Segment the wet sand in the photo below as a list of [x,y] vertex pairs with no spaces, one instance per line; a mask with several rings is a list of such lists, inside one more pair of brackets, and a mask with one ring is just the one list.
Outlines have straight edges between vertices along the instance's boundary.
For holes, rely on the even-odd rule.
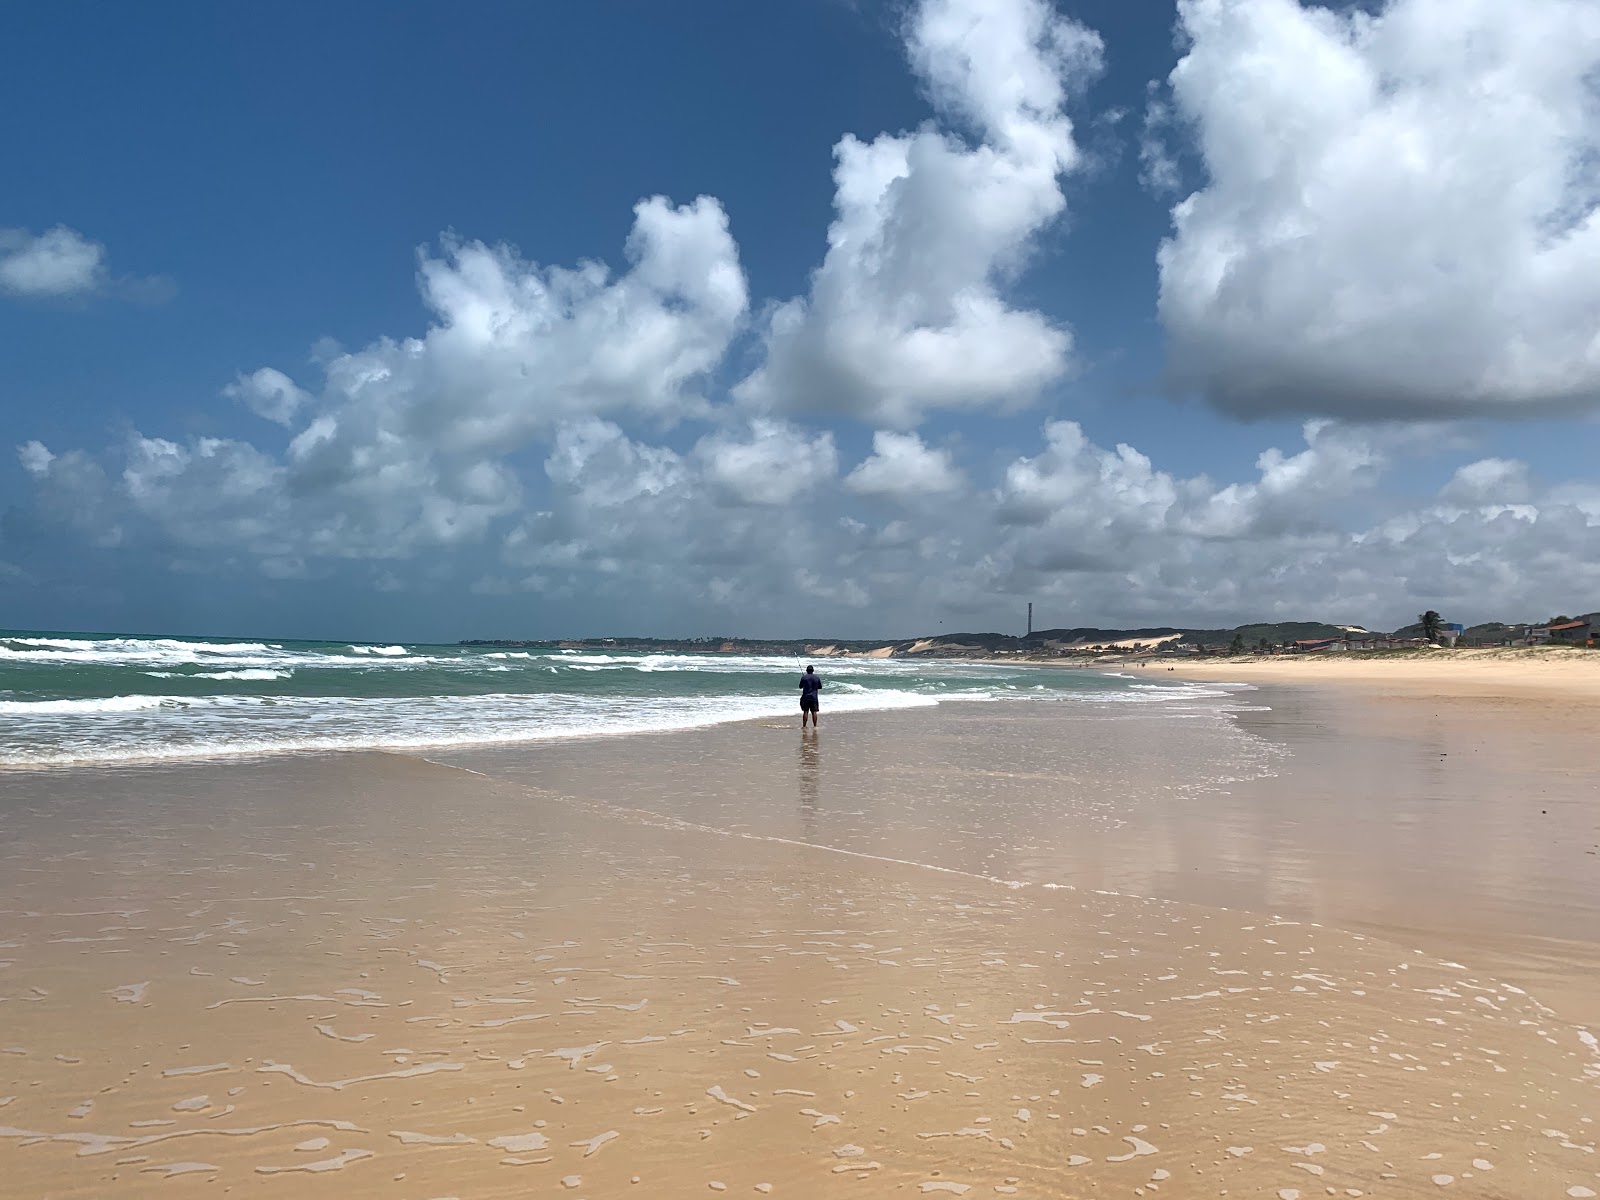
[[1566,1016],[1600,1025],[1600,794],[1600,756],[1588,750],[1599,713],[1580,701],[1370,694],[1355,686],[1262,684],[1233,698],[1083,711],[1052,704],[967,705],[835,719],[812,744],[778,723],[631,739],[628,753],[600,754],[585,744],[548,745],[536,757],[512,749],[454,753],[440,758],[595,801],[643,809],[727,831],[786,838],[1035,885],[1057,884],[1279,915],[1377,933],[1436,954],[1514,967],[1513,979],[1540,983]]
[[[1425,904],[1426,881],[1477,899],[1468,934],[1498,912],[1497,936],[1525,940],[1543,908],[1581,927],[1581,875],[1540,892],[1531,877],[1567,852],[1533,838],[1491,870],[1477,850],[1497,829],[1459,831],[1504,797],[1485,781],[1473,803],[1442,809],[1465,775],[1418,799],[1402,772],[1388,789],[1440,847],[1430,871],[1405,844],[1372,846],[1373,824],[1312,817],[1322,798],[1305,790],[1324,724],[1334,711],[1306,693],[1309,712],[1280,696],[1270,712],[1221,716],[1200,705],[1100,722],[1058,705],[973,705],[830,720],[816,739],[762,724],[541,748],[537,757],[457,753],[488,775],[386,754],[7,776],[0,808],[0,1170],[17,1196],[92,1196],[200,1191],[352,1196],[1127,1195],[1581,1197],[1600,1190],[1595,1125],[1600,1049],[1572,1015],[1467,956],[1442,957],[1459,904]],[[1376,926],[1417,911],[1389,937],[1310,921]],[[1576,829],[1584,778],[1575,766],[1564,793]],[[1426,763],[1410,737],[1396,737],[1392,763]]]

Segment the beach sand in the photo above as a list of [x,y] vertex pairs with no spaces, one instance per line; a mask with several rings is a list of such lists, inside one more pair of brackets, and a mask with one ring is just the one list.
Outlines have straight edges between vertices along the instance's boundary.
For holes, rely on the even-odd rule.
[[1600,656],[1578,648],[1537,647],[1533,648],[1441,649],[1398,652],[1342,652],[1271,656],[1248,656],[1184,660],[1176,664],[1152,660],[1147,672],[1154,676],[1171,664],[1182,677],[1199,679],[1359,684],[1370,694],[1453,700],[1510,699],[1547,702],[1563,712],[1600,704]]
[[[1224,715],[1200,701],[1097,723],[1065,704],[986,704],[830,719],[815,740],[777,722],[449,756],[450,765],[380,754],[6,776],[0,814],[0,1161],[9,1195],[65,1197],[189,1192],[358,1196],[1117,1195],[1581,1197],[1600,1190],[1594,1119],[1600,1068],[1580,954],[1599,872],[1573,840],[1594,795],[1584,748],[1559,738],[1525,751],[1521,725],[1481,746],[1476,767],[1432,766],[1461,737],[1458,705],[1432,742],[1405,701],[1367,703],[1339,688],[1264,688],[1272,711]],[[1529,787],[1560,820],[1505,843]],[[1384,746],[1350,754],[1338,731],[1388,730]]]

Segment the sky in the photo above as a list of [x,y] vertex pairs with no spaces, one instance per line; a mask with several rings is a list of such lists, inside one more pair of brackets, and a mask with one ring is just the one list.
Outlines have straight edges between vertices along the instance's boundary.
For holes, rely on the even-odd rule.
[[1537,620],[1600,606],[1600,5],[1590,0],[1382,0],[1317,7],[1291,0],[802,0],[786,5],[605,0],[585,5],[390,3],[112,6],[69,1],[0,10],[0,111],[7,112],[0,218],[0,627],[383,640],[630,635],[891,637],[1024,627],[1119,626],[1311,619],[1393,629],[1434,608],[1451,620]]

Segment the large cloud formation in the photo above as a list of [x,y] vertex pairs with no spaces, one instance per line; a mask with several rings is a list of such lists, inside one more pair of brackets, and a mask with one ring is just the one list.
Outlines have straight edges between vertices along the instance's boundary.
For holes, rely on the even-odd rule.
[[1092,31],[1057,14],[1046,0],[926,0],[912,15],[907,32],[907,53],[937,109],[972,129],[981,140],[974,147],[931,123],[913,133],[880,135],[868,144],[848,135],[835,146],[836,217],[829,230],[827,255],[812,277],[810,294],[778,304],[766,315],[763,364],[734,390],[737,397],[758,408],[813,414],[846,414],[883,426],[907,429],[932,410],[1016,409],[1068,370],[1072,340],[1067,330],[1041,313],[1010,307],[1001,286],[1023,266],[1033,239],[1060,216],[1065,206],[1059,178],[1081,160],[1064,107],[1070,92],[1100,71],[1101,42]]
[[[728,398],[716,383],[749,319],[748,290],[727,216],[716,199],[640,201],[620,272],[597,262],[541,266],[508,246],[451,238],[419,259],[418,286],[431,319],[422,335],[321,353],[319,382],[259,366],[221,389],[266,436],[171,439],[132,431],[103,455],[26,441],[17,450],[33,499],[8,517],[0,591],[36,590],[57,555],[85,546],[193,577],[301,580],[307,621],[324,589],[451,588],[451,618],[539,603],[559,632],[617,613],[662,632],[896,632],[997,625],[1033,599],[1046,623],[1210,623],[1311,616],[1397,624],[1429,606],[1462,618],[1542,615],[1600,590],[1600,488],[1547,482],[1520,460],[1479,456],[1422,501],[1385,488],[1418,455],[1457,454],[1461,433],[1337,416],[1525,410],[1592,394],[1600,278],[1596,257],[1594,128],[1582,124],[1595,9],[1557,0],[1528,0],[1521,25],[1484,0],[1395,0],[1378,16],[1307,10],[1289,0],[1182,0],[1190,46],[1164,100],[1198,132],[1211,183],[1176,209],[1177,230],[1162,251],[1162,306],[1179,366],[1228,406],[1320,409],[1296,446],[1263,448],[1253,470],[1223,481],[1166,468],[1131,444],[1099,445],[1074,421],[1049,420],[1031,443],[1001,451],[973,420],[936,438],[911,428],[932,412],[999,412],[1025,403],[1071,366],[1066,328],[1006,302],[1002,287],[1063,210],[1062,176],[1079,162],[1065,108],[1070,88],[1098,67],[1099,39],[1038,0],[923,0],[906,27],[906,52],[938,112],[977,140],[937,127],[838,145],[836,217],[808,295],[775,307],[753,329],[764,361]],[[96,275],[93,255],[15,274],[36,294]],[[873,422],[872,448],[851,451],[858,429],[816,423],[830,412]]]
[[[772,536],[772,518],[749,505],[731,508],[717,492],[711,464],[631,441],[616,427],[563,435],[548,467],[559,485],[550,510],[507,539],[498,586],[589,595],[621,594],[643,579],[667,604],[700,613],[761,611],[794,627],[810,609],[858,625],[864,608],[894,614],[893,627],[907,633],[965,613],[982,625],[1004,620],[1025,597],[1067,620],[1158,621],[1318,616],[1399,624],[1424,607],[1440,607],[1470,618],[1547,616],[1545,605],[1571,603],[1600,587],[1600,488],[1534,486],[1524,463],[1488,458],[1464,464],[1433,499],[1402,504],[1381,495],[1382,479],[1429,445],[1411,429],[1378,431],[1309,421],[1302,447],[1264,450],[1252,478],[1226,483],[1164,471],[1132,446],[1096,446],[1073,421],[1047,423],[1041,447],[973,480],[898,488],[895,516],[887,522],[846,491],[784,513],[780,536]],[[867,462],[922,461],[912,447],[881,442]]]
[[194,548],[229,546],[283,562],[291,554],[345,558],[404,558],[419,549],[481,539],[492,520],[512,514],[522,502],[522,483],[505,459],[572,420],[619,414],[663,426],[709,410],[700,385],[722,360],[747,311],[747,287],[724,211],[707,196],[678,207],[657,196],[639,203],[625,250],[631,268],[616,277],[598,261],[564,269],[526,262],[513,248],[447,238],[439,255],[422,254],[417,281],[434,323],[422,337],[378,341],[356,352],[334,354],[323,362],[325,384],[314,394],[272,367],[239,376],[222,394],[293,434],[280,458],[239,439],[200,438],[187,445],[134,433],[122,448],[123,469],[115,481],[81,451],[57,457],[36,442],[24,449],[23,462],[40,481],[73,480],[89,526],[117,530],[130,515],[142,516],[172,544]]
[[1189,48],[1170,77],[1171,101],[1196,138],[1208,181],[1172,209],[1173,235],[1160,249],[1160,311],[1175,377],[1233,412],[1298,411],[1379,418],[1533,413],[1600,404],[1600,70],[1600,6],[1589,0],[1391,0],[1378,13],[1304,6],[1294,0],[1179,0],[1180,26]]
[[998,463],[925,446],[915,435],[880,434],[870,455],[842,474],[830,434],[764,419],[716,430],[683,450],[631,436],[614,422],[586,416],[556,426],[531,506],[489,474],[450,503],[425,488],[415,507],[389,506],[394,523],[354,535],[351,505],[296,491],[290,469],[244,445],[209,439],[190,447],[141,437],[124,444],[109,471],[79,451],[58,455],[32,442],[20,454],[40,493],[38,520],[67,534],[197,570],[195,550],[216,556],[209,569],[330,580],[387,565],[374,581],[445,572],[483,596],[518,594],[569,607],[571,621],[597,610],[633,613],[647,596],[653,628],[701,630],[760,615],[758,632],[875,628],[907,633],[934,628],[939,620],[990,627],[1005,622],[1022,597],[1063,622],[1138,623],[1317,617],[1398,624],[1427,606],[1469,618],[1542,616],[1600,590],[1600,487],[1538,482],[1524,462],[1489,456],[1462,464],[1432,499],[1404,502],[1385,496],[1382,483],[1430,445],[1417,430],[1307,422],[1302,446],[1264,449],[1251,476],[1227,482],[1167,471],[1131,445],[1099,446],[1073,421],[1049,421],[1035,450]]

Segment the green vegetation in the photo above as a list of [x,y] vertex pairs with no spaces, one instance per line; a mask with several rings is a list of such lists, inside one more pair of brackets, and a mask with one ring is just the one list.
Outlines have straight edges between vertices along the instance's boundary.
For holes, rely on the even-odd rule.
[[1280,646],[1303,640],[1317,640],[1342,637],[1347,633],[1342,627],[1321,622],[1249,623],[1232,629],[1183,630],[1183,642],[1201,645],[1215,645],[1228,644],[1234,636],[1242,637],[1247,644],[1259,646],[1264,642],[1269,647]]

